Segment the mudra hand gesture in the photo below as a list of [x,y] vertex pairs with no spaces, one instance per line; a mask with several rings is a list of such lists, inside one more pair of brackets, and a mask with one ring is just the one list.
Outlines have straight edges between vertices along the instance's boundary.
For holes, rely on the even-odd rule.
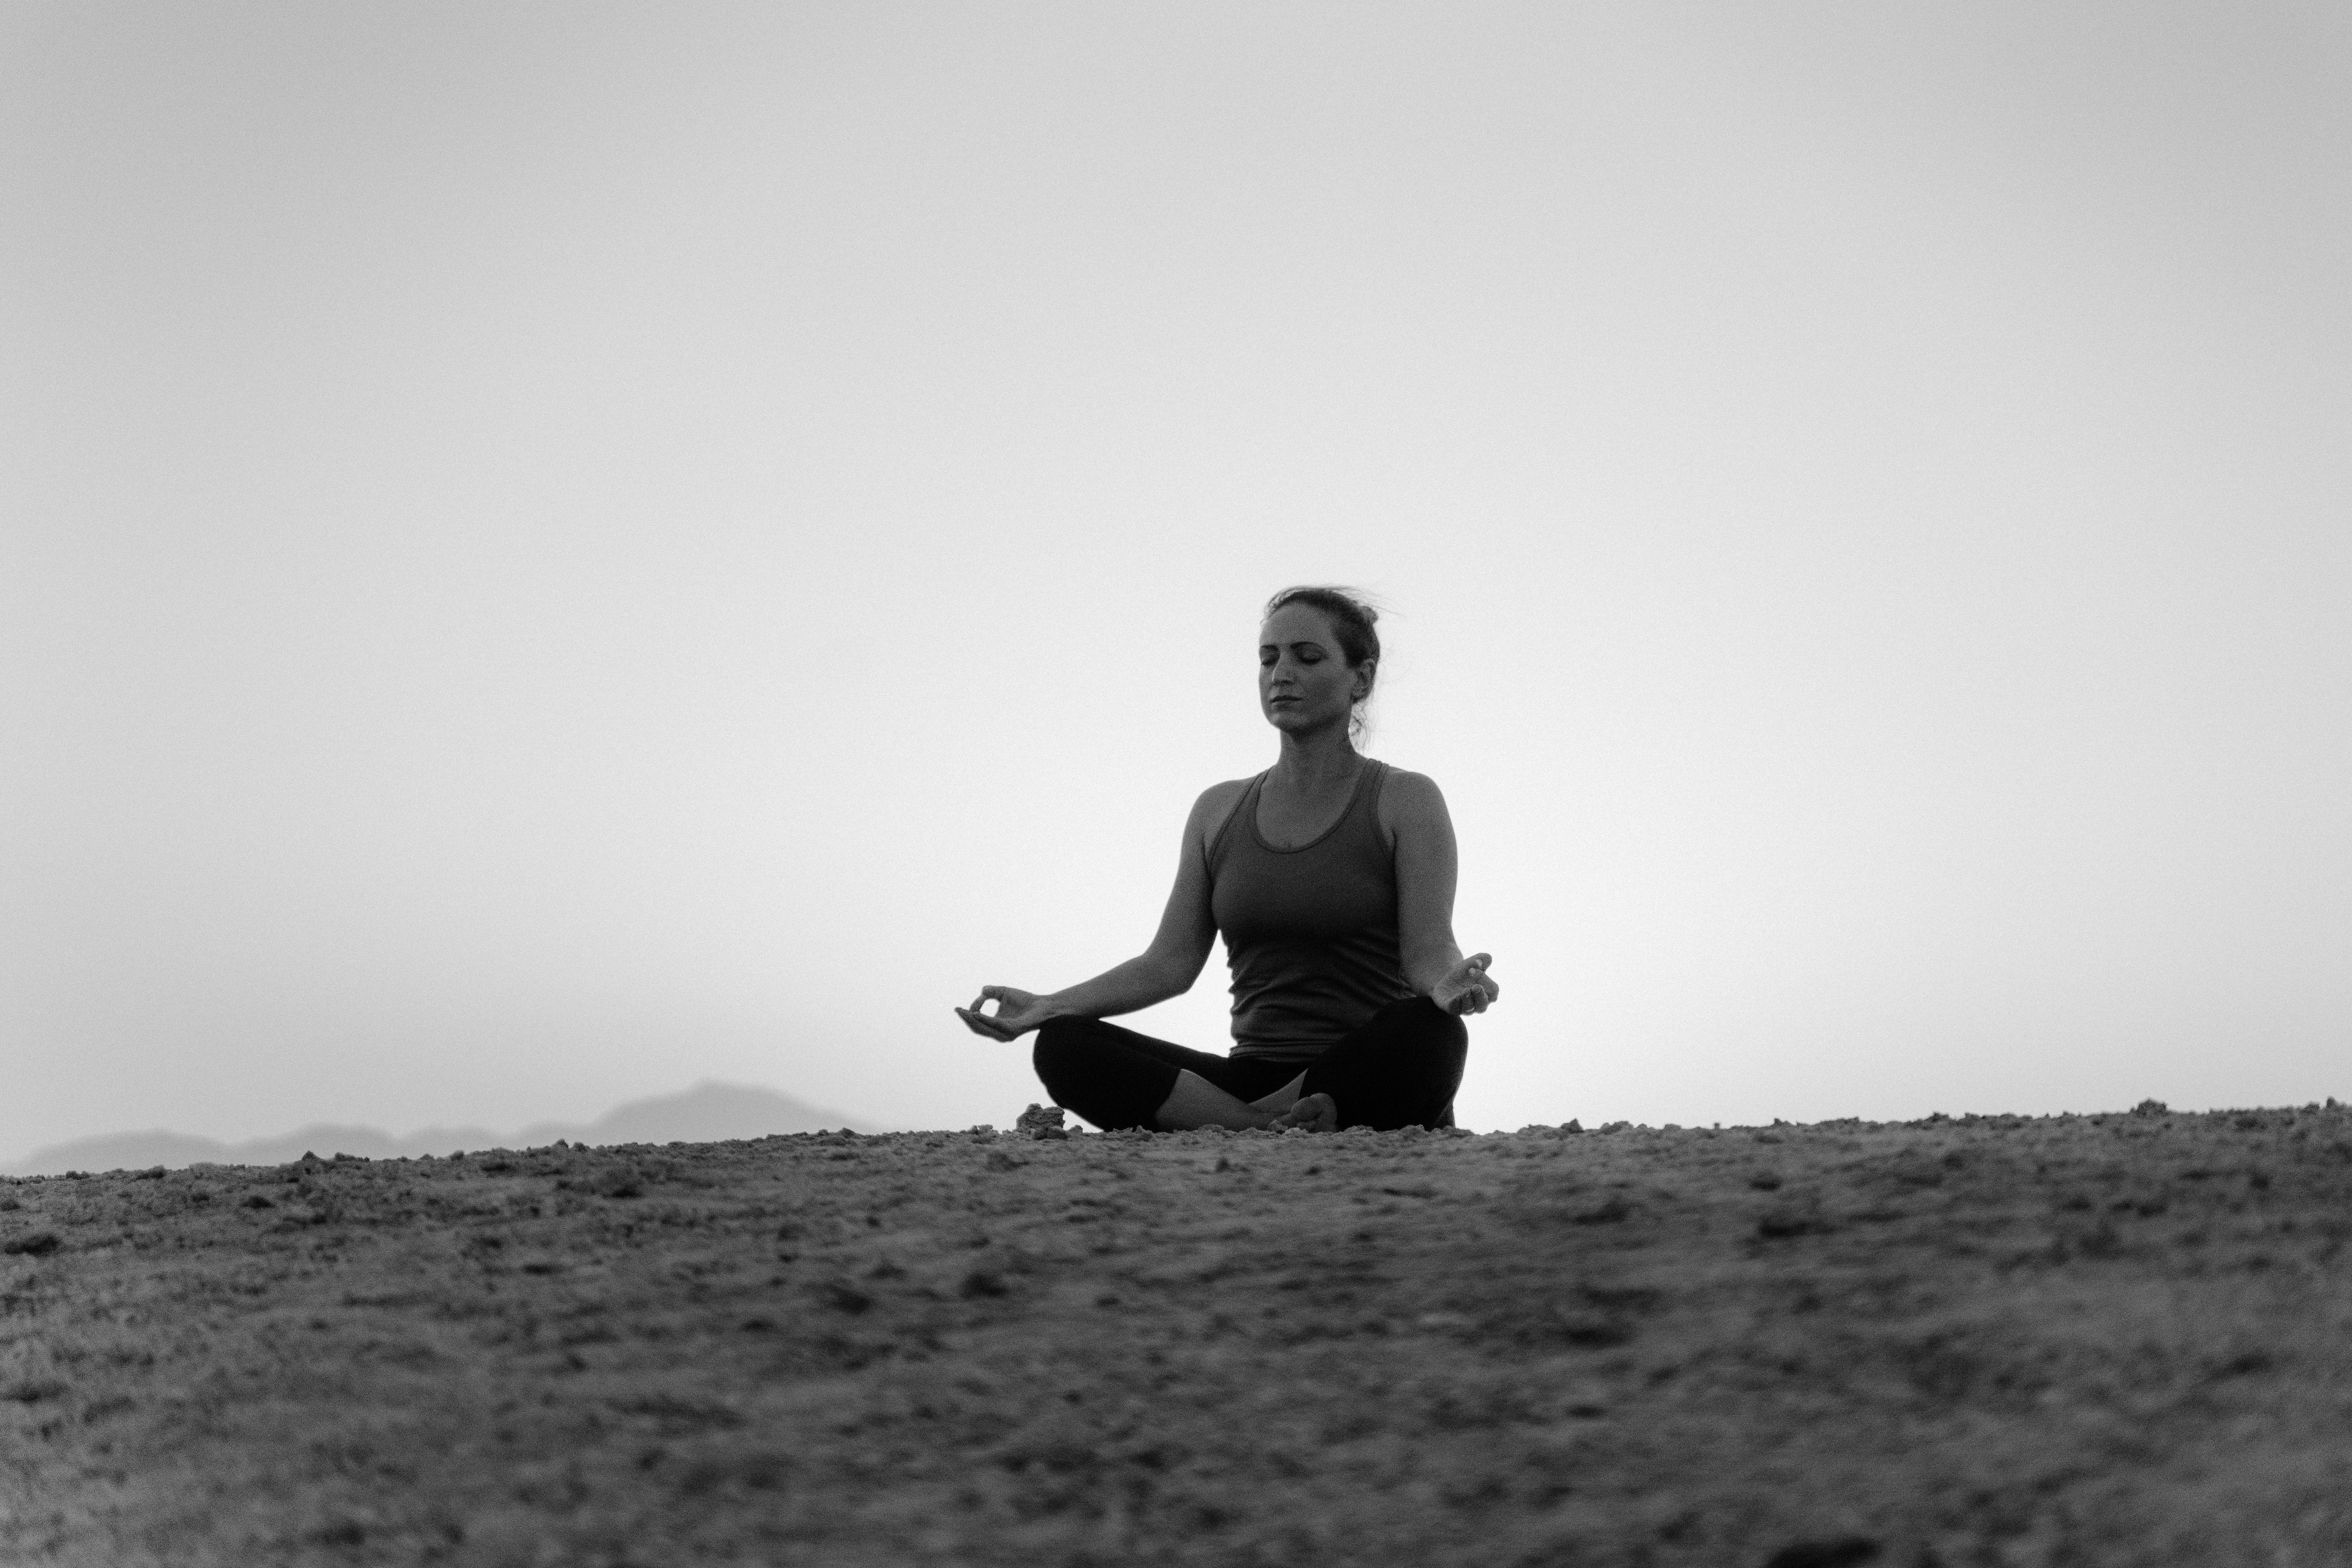
[[[953,1010],[975,1034],[1007,1042],[1045,1024],[1049,1016],[1045,998],[1012,987],[988,984],[970,1006]],[[980,1010],[990,1000],[998,1003],[998,1013],[991,1016]]]
[[1443,1011],[1458,1016],[1480,1013],[1499,997],[1499,985],[1486,972],[1492,960],[1491,953],[1480,952],[1467,957],[1448,971],[1429,994],[1432,1001]]

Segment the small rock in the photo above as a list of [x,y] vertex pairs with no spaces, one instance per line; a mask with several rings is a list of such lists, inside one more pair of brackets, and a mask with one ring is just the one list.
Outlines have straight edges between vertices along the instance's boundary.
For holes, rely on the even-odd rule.
[[1069,1135],[1065,1126],[1065,1110],[1058,1106],[1047,1107],[1033,1103],[1016,1119],[1015,1132],[1034,1140],[1066,1139]]
[[1844,1536],[1822,1540],[1795,1542],[1782,1548],[1767,1560],[1764,1568],[1851,1568],[1873,1561],[1882,1553],[1880,1542],[1863,1536]]
[[1832,1226],[1819,1215],[1806,1210],[1785,1208],[1768,1212],[1758,1219],[1757,1234],[1764,1239],[1785,1239],[1811,1235],[1827,1233]]
[[367,1525],[362,1519],[347,1516],[338,1518],[311,1532],[310,1540],[323,1545],[346,1548],[358,1546],[366,1540]]
[[1586,1349],[1613,1348],[1629,1342],[1634,1336],[1634,1328],[1622,1318],[1604,1312],[1563,1311],[1555,1309],[1559,1336],[1571,1345]]
[[815,1288],[815,1293],[823,1304],[836,1310],[854,1315],[865,1312],[874,1305],[874,1298],[844,1281],[826,1281]]

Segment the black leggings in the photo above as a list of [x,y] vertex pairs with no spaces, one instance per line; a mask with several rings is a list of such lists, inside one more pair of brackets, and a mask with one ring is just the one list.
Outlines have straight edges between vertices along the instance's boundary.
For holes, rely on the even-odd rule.
[[1461,1020],[1418,995],[1389,1005],[1308,1063],[1221,1056],[1184,1048],[1100,1020],[1068,1017],[1052,1019],[1040,1029],[1034,1052],[1034,1068],[1055,1102],[1104,1130],[1154,1127],[1154,1115],[1171,1093],[1181,1070],[1189,1070],[1246,1103],[1272,1092],[1306,1071],[1300,1096],[1321,1092],[1334,1098],[1341,1128],[1362,1126],[1386,1131],[1410,1125],[1447,1126],[1466,1054],[1467,1032]]

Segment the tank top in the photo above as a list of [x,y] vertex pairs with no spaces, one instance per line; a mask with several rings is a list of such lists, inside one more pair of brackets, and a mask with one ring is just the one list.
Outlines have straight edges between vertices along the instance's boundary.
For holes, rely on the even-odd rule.
[[1212,910],[1229,953],[1234,1058],[1308,1061],[1388,1004],[1413,994],[1402,973],[1393,857],[1378,826],[1377,805],[1388,770],[1386,763],[1367,758],[1339,820],[1310,843],[1287,850],[1268,846],[1257,826],[1257,809],[1266,773],[1255,778],[1211,844]]

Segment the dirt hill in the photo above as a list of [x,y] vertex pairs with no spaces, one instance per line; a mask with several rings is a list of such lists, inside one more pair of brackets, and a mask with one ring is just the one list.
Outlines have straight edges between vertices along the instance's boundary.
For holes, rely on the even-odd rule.
[[2352,1552],[2352,1115],[2336,1110],[1592,1133],[1090,1136],[1040,1142],[984,1134],[805,1135],[740,1142],[301,1163],[0,1183],[0,1562],[86,1565],[824,1563],[1724,1565],[2336,1564]]

